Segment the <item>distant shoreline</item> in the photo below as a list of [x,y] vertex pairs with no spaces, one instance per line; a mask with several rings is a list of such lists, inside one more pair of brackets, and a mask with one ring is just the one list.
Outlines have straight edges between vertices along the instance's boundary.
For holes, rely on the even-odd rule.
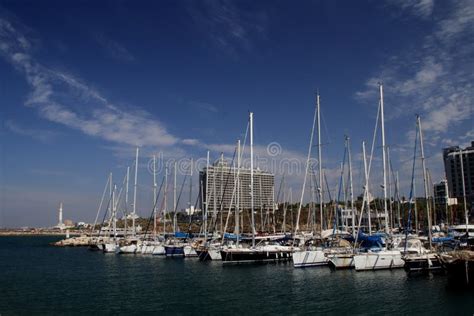
[[[6,229],[4,230],[0,230],[0,237],[15,236],[66,236],[66,231],[60,231],[42,230],[36,229],[38,230],[32,230],[28,231],[12,229]],[[86,234],[86,232],[84,231],[70,231],[69,234],[71,236],[78,236]]]

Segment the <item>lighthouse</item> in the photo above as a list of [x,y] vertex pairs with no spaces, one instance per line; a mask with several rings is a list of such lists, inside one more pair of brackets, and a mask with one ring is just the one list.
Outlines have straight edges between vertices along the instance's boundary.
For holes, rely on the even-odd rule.
[[60,202],[59,209],[59,219],[58,226],[61,226],[63,223],[63,206],[62,202]]
[[55,226],[60,229],[62,229],[61,230],[65,228],[65,226],[63,222],[63,204],[64,203],[60,202],[58,212],[58,224]]

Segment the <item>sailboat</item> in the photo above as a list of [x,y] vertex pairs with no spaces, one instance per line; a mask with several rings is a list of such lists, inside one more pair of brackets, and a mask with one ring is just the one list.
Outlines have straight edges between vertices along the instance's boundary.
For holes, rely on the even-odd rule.
[[[188,244],[184,246],[184,251],[185,257],[198,257],[198,252],[197,254],[196,248],[200,241],[192,239]],[[193,216],[191,214],[191,210],[192,210],[194,206],[192,204],[192,193],[193,181],[192,183],[193,177],[193,159],[190,159],[189,170],[189,198],[188,205],[190,212],[189,216]],[[191,219],[190,222],[191,224]]]
[[410,240],[406,238],[404,245],[406,249],[416,249],[418,245],[419,251],[405,251],[403,259],[405,262],[405,270],[409,272],[426,272],[432,270],[438,270],[442,269],[441,262],[436,252],[432,251],[432,230],[430,206],[429,199],[427,175],[424,153],[423,136],[421,126],[421,120],[420,116],[417,116],[417,130],[415,138],[415,148],[413,165],[412,178],[414,178],[414,169],[416,157],[416,144],[418,136],[419,136],[424,183],[424,188],[426,205],[428,229],[429,249],[425,249],[419,240]]
[[113,190],[112,187],[112,173],[110,173],[109,183],[110,187],[111,197],[109,205],[109,208],[111,212],[111,217],[109,221],[109,227],[108,231],[110,232],[110,224],[112,224],[113,230],[113,237],[109,237],[104,243],[102,246],[103,252],[108,253],[115,253],[117,252],[119,248],[118,244],[116,224],[117,220],[116,218],[115,195],[115,185],[113,185]]
[[140,242],[136,235],[136,230],[135,223],[136,217],[137,187],[138,162],[138,161],[139,147],[136,148],[135,167],[134,183],[133,210],[131,215],[132,217],[132,237],[127,238],[126,235],[119,248],[119,253],[124,254],[135,254],[139,246]]
[[[327,258],[328,258],[330,265],[337,269],[349,269],[355,267],[354,258],[354,253],[353,248],[347,240],[342,239],[339,241],[346,244],[339,245],[335,248],[341,250],[335,253],[328,254]],[[351,208],[352,233],[352,237],[355,238],[355,216],[354,199],[352,177],[352,163],[349,137],[346,136],[345,141],[345,150],[347,151],[349,168],[349,185]],[[342,177],[343,173],[341,171],[341,180],[343,179]]]
[[[166,175],[163,179],[157,193],[156,170],[156,156],[153,156],[153,205],[152,212],[149,218],[145,233],[141,240],[141,243],[139,243],[137,252],[139,252],[142,254],[158,254],[161,252],[165,254],[164,248],[162,244],[163,242],[157,234],[157,204],[163,188],[163,184],[164,184],[166,180]],[[147,237],[149,225],[153,218],[153,232],[152,236]]]
[[[354,256],[354,263],[356,271],[373,270],[386,269],[403,268],[404,264],[401,254],[399,250],[388,249],[386,244],[379,248],[373,248],[369,249],[365,252],[360,252]],[[383,179],[384,208],[385,226],[385,233],[388,235],[390,231],[389,226],[389,221],[387,203],[387,199],[386,152],[385,136],[384,115],[383,84],[379,85],[380,100],[379,104],[381,127],[382,149]],[[368,217],[370,218],[370,213]]]
[[[460,240],[459,249],[453,251],[449,253],[440,254],[440,258],[443,266],[447,271],[449,276],[456,284],[460,284],[459,280],[467,286],[474,287],[474,253],[472,245],[473,241],[474,225],[469,225],[469,214],[466,201],[466,190],[464,172],[464,159],[462,150],[459,150],[459,155],[461,170],[463,196],[465,220],[464,230],[466,234],[462,237],[465,241]],[[456,230],[462,228],[461,225],[455,227]]]
[[168,167],[165,167],[164,182],[164,193],[162,203],[162,212],[161,210],[162,215],[163,227],[163,235],[159,243],[156,243],[153,250],[152,255],[165,256],[166,254],[165,247],[164,247],[166,240],[166,220],[167,208],[168,186]]
[[177,209],[177,197],[176,193],[177,187],[177,161],[174,164],[174,170],[173,193],[173,208],[174,212],[173,217],[173,230],[174,234],[173,237],[167,239],[164,246],[165,250],[166,257],[184,257],[184,248],[185,244],[182,238],[177,237],[177,225],[176,221],[177,219],[176,215]]
[[[201,182],[201,203],[204,207],[204,224],[202,228],[204,231],[204,238],[201,242],[196,244],[195,250],[200,261],[219,261],[222,259],[221,255],[222,243],[215,238],[209,239],[208,232],[208,211],[209,199],[211,195],[215,195],[215,186],[213,192],[209,192],[209,170],[210,164],[209,151],[207,152],[206,169],[206,192],[205,201],[203,198],[203,193],[202,195],[203,187]],[[234,194],[236,189],[235,184],[235,180],[234,183],[234,190],[233,192]],[[231,203],[231,206],[233,202],[234,195],[233,193]],[[216,199],[214,196],[214,202]]]
[[[318,92],[316,103],[316,110],[314,115],[307,158],[306,164],[306,168],[300,200],[297,217],[295,232],[295,237],[298,233],[299,229],[300,215],[301,213],[307,177],[313,144],[314,129],[317,121],[318,133],[318,155],[319,177],[319,185],[318,192],[319,190],[320,213],[320,230],[322,233],[323,221],[323,193],[322,188],[323,184],[322,161],[321,142],[320,119],[320,97]],[[326,252],[322,246],[322,240],[316,240],[311,237],[310,241],[305,242],[305,238],[303,234],[303,249],[293,252],[293,264],[295,268],[328,265],[328,259],[326,256]]]
[[[106,195],[108,188],[110,191],[109,205],[110,207],[111,189],[110,180],[111,182],[111,175],[107,176],[107,181],[104,188],[98,208],[95,219],[90,232],[91,239],[89,247],[89,250],[94,251],[103,251],[104,243],[104,239],[105,237],[101,235],[102,230],[99,228],[96,236],[94,236],[95,232],[94,231],[98,224],[98,220]],[[106,211],[107,213],[110,209],[108,206]],[[101,227],[103,222],[98,226]]]
[[239,241],[239,229],[237,229],[237,243],[228,246],[220,251],[222,260],[224,264],[233,263],[249,263],[260,262],[283,261],[291,260],[293,250],[293,246],[284,246],[275,241],[263,239],[256,245],[255,215],[254,212],[254,166],[253,143],[253,114],[251,111],[249,114],[250,140],[250,193],[251,201],[250,205],[252,237],[251,243],[248,247],[244,247]]

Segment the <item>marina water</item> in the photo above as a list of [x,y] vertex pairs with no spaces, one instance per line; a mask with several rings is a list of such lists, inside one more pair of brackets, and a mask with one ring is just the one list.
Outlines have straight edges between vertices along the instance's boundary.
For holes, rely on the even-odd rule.
[[410,276],[402,269],[395,270],[359,272],[352,270],[333,271],[326,267],[319,268],[295,269],[291,263],[259,265],[240,265],[226,266],[219,262],[200,262],[196,259],[173,259],[155,256],[104,254],[90,251],[85,248],[53,248],[48,244],[62,237],[0,237],[0,314],[63,314],[160,312],[166,314],[337,314],[443,314],[473,315],[474,311],[474,292],[459,289],[443,275],[428,275]]

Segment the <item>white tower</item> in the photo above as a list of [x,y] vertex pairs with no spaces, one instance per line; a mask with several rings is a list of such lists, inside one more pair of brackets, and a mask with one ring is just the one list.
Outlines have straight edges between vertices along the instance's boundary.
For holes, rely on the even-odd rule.
[[64,223],[63,222],[63,204],[64,203],[60,202],[58,212],[58,224],[54,227],[61,229],[59,230],[63,230],[65,227]]
[[59,211],[59,219],[58,226],[64,225],[63,224],[63,206],[62,202],[60,202]]

